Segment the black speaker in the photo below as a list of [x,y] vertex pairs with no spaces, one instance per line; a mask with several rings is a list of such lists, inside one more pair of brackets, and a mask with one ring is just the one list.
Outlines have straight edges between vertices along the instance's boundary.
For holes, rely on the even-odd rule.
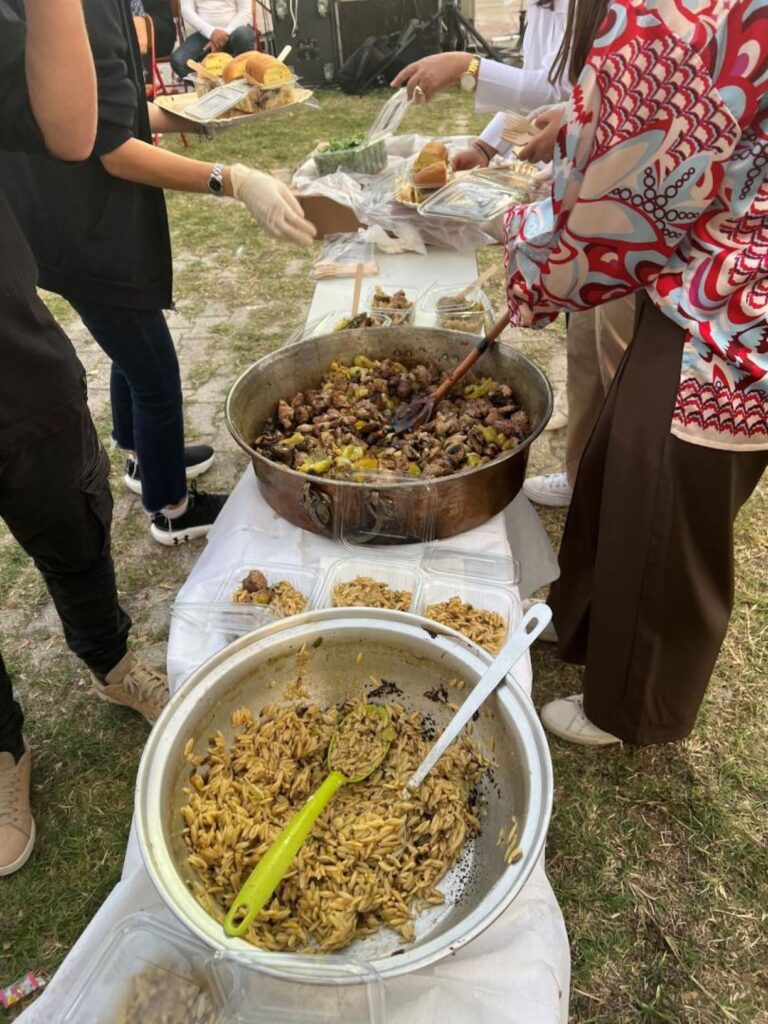
[[306,85],[319,86],[333,82],[340,63],[338,51],[336,19],[333,0],[271,0],[271,17],[274,35],[275,52],[279,53],[285,45],[290,45],[293,49],[287,61]]

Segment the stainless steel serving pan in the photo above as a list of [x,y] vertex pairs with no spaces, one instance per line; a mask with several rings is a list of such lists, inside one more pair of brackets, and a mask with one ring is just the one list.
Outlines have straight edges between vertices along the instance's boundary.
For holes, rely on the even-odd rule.
[[[372,688],[368,676],[395,681],[405,694],[399,700],[409,709],[431,715],[439,728],[445,725],[452,711],[426,694],[459,675],[471,686],[480,678],[491,657],[455,633],[418,616],[396,612],[337,608],[278,621],[236,641],[199,668],[175,694],[150,735],[138,772],[136,806],[138,835],[144,861],[159,894],[180,921],[215,950],[254,950],[242,940],[226,938],[221,924],[212,919],[191,895],[180,813],[187,770],[182,751],[189,737],[201,752],[216,729],[231,737],[230,713],[242,704],[257,710],[266,703],[279,702],[286,685],[295,678],[297,652],[305,644],[310,658],[304,677],[313,698],[322,703],[338,702]],[[415,942],[405,945],[396,934],[385,929],[340,951],[340,956],[363,959],[385,978],[418,970],[460,949],[487,928],[517,896],[543,850],[552,803],[552,769],[546,740],[531,701],[510,677],[486,704],[487,712],[475,721],[475,737],[487,751],[493,746],[497,766],[482,785],[481,796],[488,803],[481,834],[468,845],[465,856],[440,884],[447,901],[417,916]],[[516,865],[505,864],[505,844],[496,845],[499,830],[508,831],[513,812],[518,818],[523,857]],[[449,690],[457,704],[467,691]],[[355,657],[361,650],[365,655],[358,666]]]
[[317,385],[333,360],[349,363],[358,353],[371,358],[392,357],[407,366],[426,360],[447,372],[468,354],[473,340],[461,332],[412,326],[347,331],[310,338],[267,355],[247,369],[232,386],[226,402],[226,422],[235,440],[249,454],[265,498],[276,512],[299,527],[325,536],[334,536],[343,496],[346,529],[353,533],[386,515],[381,532],[411,540],[431,539],[429,521],[435,509],[423,500],[427,487],[437,496],[436,537],[447,538],[484,523],[510,503],[522,487],[531,444],[543,430],[552,412],[552,392],[547,378],[538,367],[510,345],[498,343],[484,355],[469,380],[486,375],[510,386],[517,401],[527,413],[533,432],[521,445],[489,464],[441,478],[375,485],[331,480],[309,476],[264,458],[251,446],[281,399],[289,398],[308,387]]

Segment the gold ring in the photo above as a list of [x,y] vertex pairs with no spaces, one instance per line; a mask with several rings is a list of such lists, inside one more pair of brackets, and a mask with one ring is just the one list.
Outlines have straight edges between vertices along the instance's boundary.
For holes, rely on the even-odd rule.
[[423,88],[419,85],[417,84],[414,89],[414,94],[421,95],[425,95]]

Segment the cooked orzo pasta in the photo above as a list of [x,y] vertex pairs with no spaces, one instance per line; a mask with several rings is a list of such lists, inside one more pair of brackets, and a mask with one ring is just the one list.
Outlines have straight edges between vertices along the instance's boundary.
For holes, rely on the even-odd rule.
[[[474,742],[465,735],[451,746],[416,794],[407,794],[404,786],[429,749],[430,724],[394,703],[388,705],[395,735],[383,764],[364,782],[343,787],[319,819],[268,906],[259,915],[245,937],[255,945],[277,951],[336,950],[387,925],[406,942],[414,939],[414,916],[420,910],[444,900],[435,885],[458,858],[467,839],[481,830],[470,796],[489,764]],[[345,708],[321,707],[304,699],[287,706],[266,705],[257,715],[243,707],[233,714],[234,737],[230,743],[218,732],[202,754],[193,754],[191,742],[184,752],[192,765],[186,803],[181,810],[189,864],[194,872],[193,891],[201,905],[216,919],[222,921],[240,887],[289,819],[327,775],[326,754],[329,741]]]
[[332,592],[333,607],[360,607],[383,608],[405,611],[410,609],[412,598],[412,592],[394,590],[387,583],[368,577],[359,576],[348,582],[340,583],[334,586]]
[[459,596],[454,596],[447,600],[427,606],[424,614],[435,621],[457,630],[491,653],[498,653],[506,636],[507,628],[504,618],[497,612],[476,608],[467,602],[463,602]]

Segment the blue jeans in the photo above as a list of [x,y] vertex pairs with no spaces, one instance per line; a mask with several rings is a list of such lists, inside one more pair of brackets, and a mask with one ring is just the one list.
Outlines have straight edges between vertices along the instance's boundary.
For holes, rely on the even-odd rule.
[[113,423],[113,437],[119,448],[136,453],[141,471],[143,505],[151,513],[180,502],[187,493],[184,454],[184,432],[181,383],[178,362],[172,338],[162,311],[98,307],[73,301],[73,306],[96,341],[112,361],[110,386]]
[[[174,72],[182,78],[192,73],[187,64],[189,58],[199,63],[206,54],[204,50],[209,41],[202,33],[194,32],[187,37],[171,55],[170,60]],[[237,28],[231,33],[224,51],[234,56],[253,50],[255,45],[253,29],[249,24]]]

